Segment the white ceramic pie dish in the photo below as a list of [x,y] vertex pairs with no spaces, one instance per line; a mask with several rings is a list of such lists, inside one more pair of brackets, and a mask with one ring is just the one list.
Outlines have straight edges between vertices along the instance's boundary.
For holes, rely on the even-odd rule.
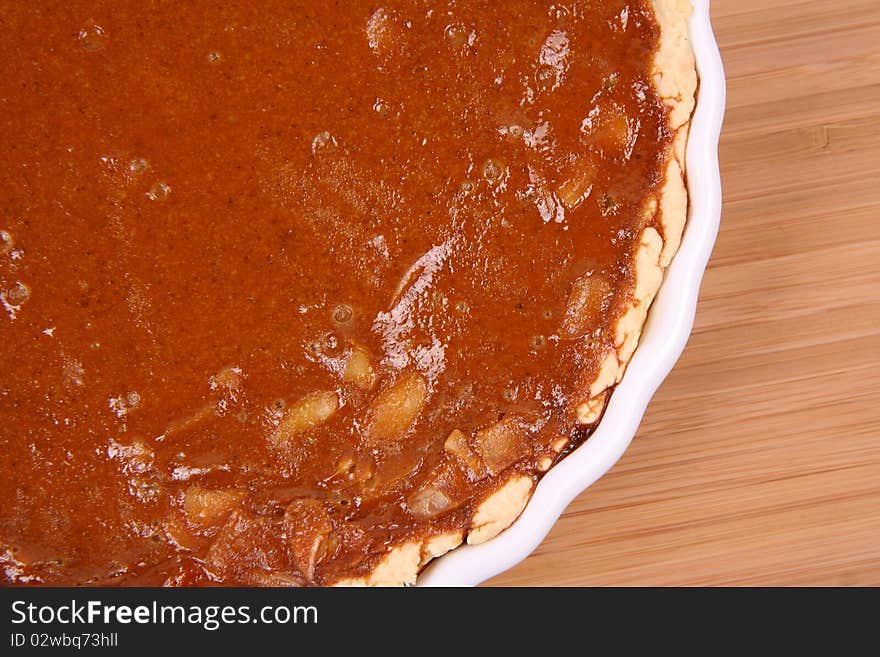
[[603,418],[590,438],[547,473],[538,484],[531,500],[517,521],[495,539],[477,546],[462,546],[429,565],[418,580],[420,586],[473,586],[509,569],[529,555],[540,543],[571,501],[609,470],[625,452],[635,434],[650,399],[677,361],[687,342],[692,328],[700,285],[719,227],[722,197],[718,160],[718,143],[725,106],[725,76],[710,21],[708,0],[693,0],[694,10],[690,23],[690,37],[695,54],[699,85],[686,154],[686,163],[689,204],[687,223],[679,250],[666,272],[662,285],[653,303],[637,349],[622,380],[613,393]]

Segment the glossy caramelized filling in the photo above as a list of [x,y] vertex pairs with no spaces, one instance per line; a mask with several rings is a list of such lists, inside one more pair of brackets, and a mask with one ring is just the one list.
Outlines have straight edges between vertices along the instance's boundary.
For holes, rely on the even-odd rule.
[[106,4],[68,2],[6,3],[0,43],[0,327],[0,558],[6,583],[95,584],[319,584],[367,572],[391,545],[466,525],[475,505],[512,470],[536,477],[558,456],[554,442],[579,435],[574,410],[613,337],[611,328],[633,292],[633,254],[644,223],[642,207],[660,191],[668,130],[664,106],[651,87],[650,68],[659,33],[649,3],[636,1],[512,2],[259,2]]

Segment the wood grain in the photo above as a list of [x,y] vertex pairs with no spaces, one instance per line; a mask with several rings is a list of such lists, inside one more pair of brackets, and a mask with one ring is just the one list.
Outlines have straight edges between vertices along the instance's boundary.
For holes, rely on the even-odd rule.
[[721,145],[724,209],[720,236],[704,282],[694,333],[681,361],[654,398],[631,449],[611,472],[576,500],[537,551],[521,565],[489,582],[493,585],[880,585],[880,196],[880,4],[876,1],[714,0],[713,21],[728,76],[728,107]]

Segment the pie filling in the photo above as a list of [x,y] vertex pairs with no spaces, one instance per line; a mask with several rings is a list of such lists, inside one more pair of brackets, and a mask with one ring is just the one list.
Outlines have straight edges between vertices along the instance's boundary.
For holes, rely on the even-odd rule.
[[0,560],[5,583],[310,585],[366,576],[395,546],[468,532],[479,504],[515,475],[534,480],[590,430],[576,419],[635,289],[635,253],[647,225],[664,234],[657,208],[673,133],[650,76],[660,31],[650,2],[433,2],[321,2],[127,3],[118,9],[72,0],[62,3],[8,3],[0,51],[0,377]]

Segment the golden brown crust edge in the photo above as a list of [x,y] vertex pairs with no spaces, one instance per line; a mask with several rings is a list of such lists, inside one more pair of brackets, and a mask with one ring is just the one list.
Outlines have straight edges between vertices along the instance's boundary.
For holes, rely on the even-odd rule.
[[589,389],[589,398],[578,406],[578,420],[584,424],[594,423],[601,415],[605,391],[620,381],[637,344],[650,306],[662,281],[663,273],[678,249],[686,220],[688,199],[685,183],[685,154],[691,115],[694,108],[697,78],[693,53],[688,36],[688,20],[692,11],[690,0],[651,0],[660,29],[660,40],[653,67],[654,88],[670,109],[668,119],[670,128],[675,134],[671,144],[664,185],[658,202],[652,199],[645,206],[646,224],[658,214],[663,236],[651,225],[642,231],[640,246],[635,256],[635,287],[630,305],[618,320],[615,329],[615,349],[609,351]]
[[[663,236],[652,225],[644,229],[634,263],[635,286],[629,307],[622,314],[615,325],[615,348],[609,351],[589,389],[589,396],[577,408],[578,421],[586,425],[595,423],[600,417],[609,388],[619,382],[636,347],[650,306],[661,284],[664,271],[677,251],[686,220],[688,199],[685,183],[685,153],[691,116],[694,107],[697,82],[694,58],[688,36],[688,21],[692,11],[691,0],[651,0],[660,30],[659,44],[653,63],[653,78],[655,89],[670,109],[668,122],[675,135],[671,144],[664,186],[659,201],[653,200],[645,206],[646,224],[658,214]],[[536,482],[532,477],[519,473],[511,473],[475,507],[468,530],[447,532],[392,547],[367,576],[337,580],[333,586],[397,586],[414,584],[421,569],[431,560],[457,547],[466,539],[469,544],[482,543],[496,536],[516,520],[528,502]],[[566,445],[563,440],[554,445],[560,450]]]

